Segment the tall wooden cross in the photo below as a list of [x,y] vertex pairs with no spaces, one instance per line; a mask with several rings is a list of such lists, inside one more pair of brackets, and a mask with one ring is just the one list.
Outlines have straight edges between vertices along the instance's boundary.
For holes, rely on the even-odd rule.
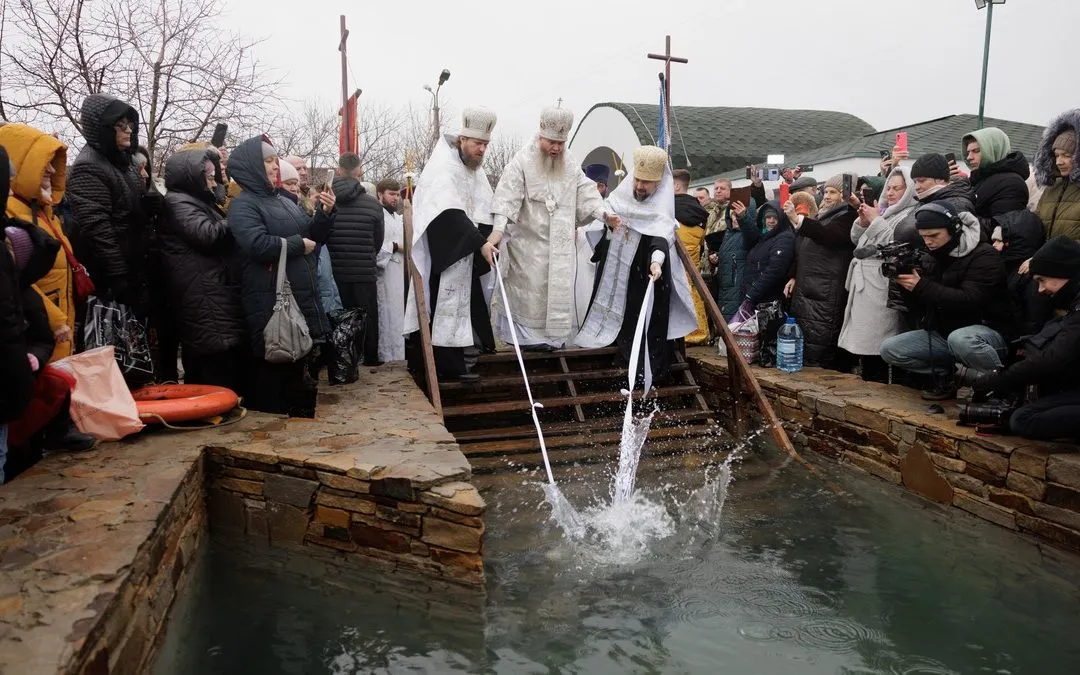
[[670,124],[671,116],[671,89],[670,66],[672,62],[685,64],[688,63],[688,59],[671,55],[671,38],[669,34],[665,38],[665,54],[657,54],[651,53],[647,54],[647,58],[665,61],[664,81],[665,107],[666,116]]

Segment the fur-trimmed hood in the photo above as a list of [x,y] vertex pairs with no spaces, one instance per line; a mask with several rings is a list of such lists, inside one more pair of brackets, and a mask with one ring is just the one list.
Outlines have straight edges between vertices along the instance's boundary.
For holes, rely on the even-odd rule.
[[[1061,114],[1048,125],[1036,153],[1034,162],[1037,184],[1044,187],[1053,185],[1059,176],[1055,162],[1053,144],[1059,134],[1072,129],[1080,138],[1080,107]],[[1070,183],[1080,183],[1080,142],[1074,154],[1072,171],[1068,179]]]

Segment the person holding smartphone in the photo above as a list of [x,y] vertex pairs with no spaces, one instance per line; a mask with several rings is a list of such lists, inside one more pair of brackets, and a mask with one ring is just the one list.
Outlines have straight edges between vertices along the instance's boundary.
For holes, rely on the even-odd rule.
[[796,230],[795,272],[785,287],[784,296],[791,298],[791,310],[804,332],[804,364],[845,371],[850,361],[837,346],[847,297],[844,281],[852,256],[854,247],[850,234],[852,225],[858,216],[859,199],[853,193],[859,177],[849,174],[839,174],[826,180],[823,201],[816,219],[797,213],[795,206],[790,200],[782,207]]

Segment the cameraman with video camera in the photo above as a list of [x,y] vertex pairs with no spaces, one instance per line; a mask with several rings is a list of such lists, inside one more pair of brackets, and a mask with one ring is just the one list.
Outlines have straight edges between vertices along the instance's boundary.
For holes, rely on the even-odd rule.
[[1038,400],[1021,404],[1009,418],[1009,429],[1021,437],[1040,440],[1080,439],[1080,243],[1060,234],[1042,246],[1031,259],[1029,269],[1040,294],[1049,297],[1056,310],[1065,311],[1064,315],[1049,321],[1039,333],[1025,340],[1022,359],[1008,368],[989,371],[969,367],[960,369],[958,380],[973,387],[976,393],[1017,398],[1017,394],[1029,387],[1038,387]]
[[1000,309],[1005,293],[1004,271],[999,253],[990,244],[980,243],[981,231],[979,221],[970,213],[958,213],[940,204],[927,204],[915,209],[914,216],[917,230],[926,248],[918,268],[896,277],[913,317],[919,319],[922,330],[909,331],[884,340],[881,345],[881,357],[887,364],[928,377],[921,394],[925,400],[942,401],[956,396],[956,385],[953,379],[956,361],[972,368],[990,371],[1000,369],[1008,353],[1008,337],[1011,332],[1010,315]]

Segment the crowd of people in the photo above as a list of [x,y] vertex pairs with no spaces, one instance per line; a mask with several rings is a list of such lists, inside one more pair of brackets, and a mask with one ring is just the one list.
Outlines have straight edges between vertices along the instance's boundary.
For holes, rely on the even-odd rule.
[[[752,168],[749,195],[722,179],[689,195],[691,175],[672,168],[665,149],[639,147],[613,191],[607,165],[580,166],[565,148],[574,116],[562,107],[542,111],[538,135],[515,155],[493,190],[481,165],[497,118],[482,107],[465,109],[459,132],[440,137],[416,184],[412,257],[423,293],[406,281],[402,185],[393,178],[365,184],[359,156],[348,152],[321,182],[301,157],[280,157],[268,136],[251,137],[229,150],[203,142],[184,146],[165,160],[163,182],[153,179],[151,155],[138,144],[138,112],[125,101],[101,94],[89,96],[80,109],[84,147],[70,163],[64,143],[25,124],[0,125],[0,176],[10,187],[4,215],[5,248],[0,262],[0,480],[44,451],[85,449],[95,442],[74,427],[63,403],[71,388],[49,365],[85,349],[83,326],[89,299],[104,298],[127,308],[147,329],[155,380],[225,386],[241,395],[252,410],[312,417],[326,338],[344,311],[361,315],[360,350],[365,365],[406,359],[406,337],[428,324],[439,378],[472,381],[477,356],[502,341],[529,350],[617,345],[620,361],[627,363],[642,332],[647,346],[638,377],[663,380],[675,349],[718,339],[682,261],[681,246],[702,276],[726,320],[765,311],[794,316],[804,334],[806,364],[917,387],[929,401],[944,401],[961,393],[1010,406],[1012,432],[1035,439],[1080,437],[1080,179],[1077,145],[1080,109],[1064,114],[1050,124],[1031,166],[1002,130],[987,127],[958,140],[971,175],[939,153],[911,160],[897,147],[874,176],[831,176],[821,185],[798,169],[782,171],[783,201]],[[281,309],[278,277],[284,279],[314,347],[296,359],[269,358],[264,336],[273,314]]]
[[[5,247],[0,261],[0,482],[28,466],[45,452],[88,449],[96,440],[77,431],[67,412],[72,383],[52,364],[86,349],[84,324],[89,303],[102,300],[124,307],[144,328],[153,364],[152,373],[124,372],[132,389],[152,381],[225,386],[240,395],[249,409],[300,416],[314,415],[318,374],[327,357],[321,348],[338,312],[357,309],[362,317],[360,354],[366,366],[405,358],[401,326],[405,305],[399,182],[389,178],[374,186],[363,182],[360,158],[351,152],[342,156],[332,178],[316,184],[303,158],[279,156],[269,137],[248,138],[230,150],[203,142],[186,145],[165,159],[163,182],[152,178],[150,154],[139,145],[139,115],[133,106],[111,96],[95,94],[82,103],[80,123],[84,147],[70,163],[66,146],[54,136],[24,124],[0,124],[0,178],[9,186],[3,218]],[[276,279],[281,258],[289,288],[315,346],[304,358],[286,364],[267,359],[263,333],[277,302]]]
[[[775,306],[796,319],[803,332],[805,365],[861,374],[864,379],[916,387],[927,401],[985,402],[1003,413],[1013,434],[1036,439],[1080,438],[1080,328],[1080,165],[1077,154],[1080,109],[1061,115],[1048,126],[1031,165],[1000,128],[982,128],[956,140],[971,174],[965,174],[946,154],[930,153],[913,160],[896,146],[874,176],[831,176],[821,186],[795,169],[782,172],[790,197],[785,202],[767,201],[761,177],[753,168],[750,204],[731,200],[732,182],[723,179],[688,196],[689,176],[676,180],[678,200],[696,200],[709,215],[704,225],[693,208],[676,209],[681,227],[702,228],[701,269],[724,316],[731,321]],[[762,334],[761,341],[775,340],[775,335]]]

